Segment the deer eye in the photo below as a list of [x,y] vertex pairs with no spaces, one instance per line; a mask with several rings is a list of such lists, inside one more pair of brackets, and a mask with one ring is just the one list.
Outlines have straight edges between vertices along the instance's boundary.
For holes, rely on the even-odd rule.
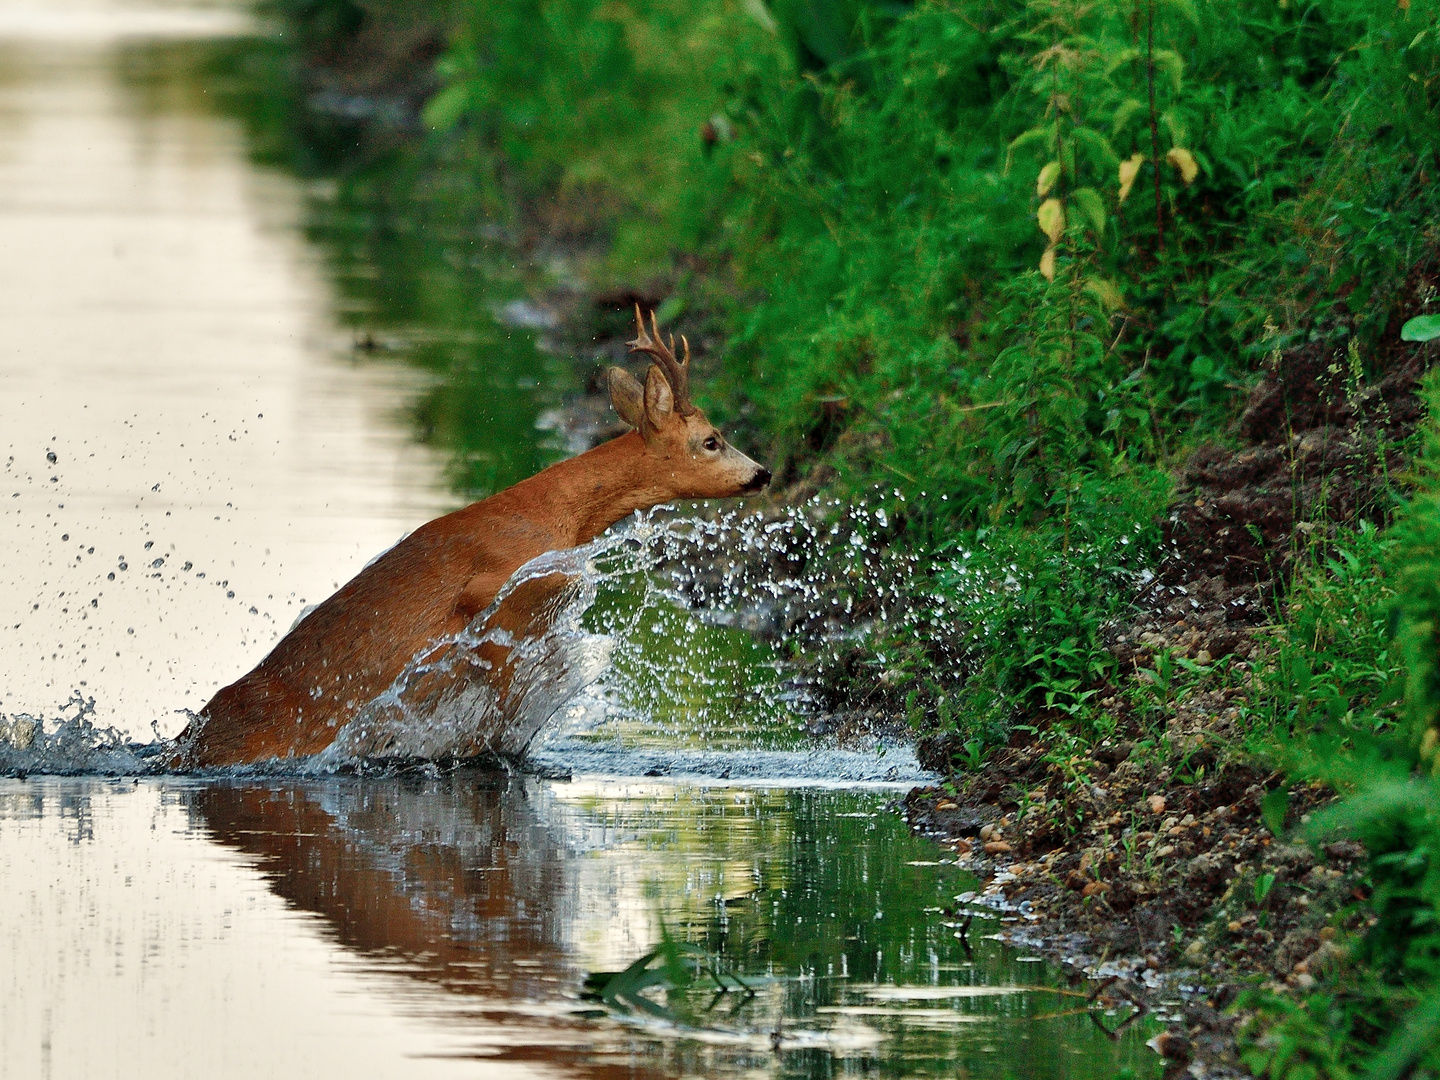
[[702,445],[705,450],[711,452],[717,452],[721,447],[721,442],[719,438],[713,435],[704,440]]

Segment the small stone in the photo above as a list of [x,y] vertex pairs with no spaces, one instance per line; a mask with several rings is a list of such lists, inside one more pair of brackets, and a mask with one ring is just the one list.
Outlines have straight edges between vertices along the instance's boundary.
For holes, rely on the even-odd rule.
[[1189,944],[1184,951],[1184,954],[1187,959],[1196,960],[1201,957],[1204,950],[1204,943],[1202,939],[1196,939]]
[[1195,661],[1202,665],[1207,665],[1211,663],[1213,659],[1211,653],[1205,649],[1200,649],[1195,656]]
[[1166,800],[1164,796],[1160,795],[1151,795],[1146,800],[1149,808],[1152,813],[1158,815],[1164,812],[1166,805]]
[[954,843],[954,850],[958,856],[962,856],[969,855],[972,850],[972,845],[970,841],[965,839],[960,839]]
[[1092,881],[1086,885],[1082,891],[1082,897],[1089,897],[1110,891],[1111,887],[1108,883],[1100,881]]
[[1003,840],[992,840],[984,844],[984,849],[985,853],[990,855],[1010,853],[1012,849],[1010,844]]
[[1241,922],[1237,920],[1232,920],[1227,925],[1227,930],[1233,933],[1237,933],[1241,931],[1243,927]]
[[982,826],[979,831],[979,837],[983,842],[987,842],[993,839],[998,835],[999,831],[998,827],[992,823]]
[[1166,844],[1157,849],[1155,853],[1156,857],[1163,858],[1168,856],[1174,853],[1176,849],[1174,845]]
[[938,811],[942,811],[958,809],[958,804],[950,800],[946,800],[938,803],[935,808]]
[[1191,1053],[1191,1047],[1189,1041],[1183,1036],[1168,1032],[1164,1032],[1147,1041],[1146,1045],[1160,1056],[1173,1061],[1181,1062],[1188,1061]]

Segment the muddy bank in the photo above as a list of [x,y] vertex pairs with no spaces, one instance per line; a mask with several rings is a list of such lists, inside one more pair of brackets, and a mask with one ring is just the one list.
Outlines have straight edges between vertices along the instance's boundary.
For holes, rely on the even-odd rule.
[[990,883],[971,903],[1019,916],[1005,934],[1016,943],[1045,950],[1069,963],[1078,977],[1106,980],[1112,994],[1152,1010],[1178,998],[1183,1004],[1165,1055],[1197,1076],[1244,1075],[1235,1055],[1235,1033],[1244,1017],[1231,1010],[1240,988],[1260,982],[1303,990],[1344,955],[1344,939],[1365,924],[1356,902],[1365,898],[1363,847],[1339,841],[1317,850],[1288,837],[1333,795],[1314,786],[1291,791],[1283,809],[1266,795],[1279,789],[1280,778],[1243,765],[1221,768],[1209,779],[1187,783],[1176,778],[1173,769],[1122,744],[1098,748],[1090,757],[1057,762],[1040,746],[1006,750],[986,769],[943,788],[917,788],[902,803],[911,827],[953,848],[960,862]]
[[[958,771],[956,735],[923,739],[920,760],[953,775],[945,787],[916,789],[902,805],[912,827],[942,840],[990,884],[976,901],[1020,915],[1011,936],[1066,958],[1087,975],[1115,979],[1118,993],[1150,1005],[1182,984],[1193,989],[1164,1049],[1174,1075],[1247,1075],[1236,1059],[1235,1035],[1246,1016],[1233,1008],[1239,989],[1253,984],[1301,992],[1345,958],[1348,940],[1367,926],[1366,851],[1349,840],[1313,847],[1303,840],[1304,825],[1336,795],[1317,785],[1288,788],[1284,775],[1246,757],[1243,711],[1274,651],[1270,637],[1298,559],[1326,549],[1338,528],[1368,521],[1383,525],[1395,503],[1392,478],[1402,474],[1424,411],[1416,390],[1437,349],[1400,342],[1398,327],[1440,279],[1434,259],[1413,271],[1406,294],[1417,302],[1393,320],[1366,379],[1343,335],[1272,355],[1235,426],[1236,446],[1204,446],[1185,464],[1168,518],[1161,557],[1132,617],[1109,628],[1107,641],[1120,666],[1113,682],[1101,688],[1100,705],[1116,717],[1116,735],[1090,748],[1067,738],[1051,716],[1030,717],[1036,734],[1019,733],[972,771]],[[1158,669],[1177,658],[1224,675],[1166,703],[1162,724],[1135,704],[1153,698]]]

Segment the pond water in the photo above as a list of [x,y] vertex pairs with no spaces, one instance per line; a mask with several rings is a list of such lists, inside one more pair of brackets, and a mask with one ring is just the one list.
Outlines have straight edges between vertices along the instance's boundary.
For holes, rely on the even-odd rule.
[[[111,775],[0,778],[0,1077],[348,1076],[836,1076],[1102,1077],[1157,1074],[1149,1019],[1106,1033],[1126,1016],[1095,1009],[1047,963],[992,939],[998,916],[983,911],[965,933],[959,897],[980,887],[930,841],[910,836],[890,803],[922,774],[907,747],[816,747],[776,652],[729,620],[703,619],[674,605],[643,560],[602,567],[590,628],[614,641],[609,671],[563,713],[535,755],[551,779],[468,769],[385,775],[191,779],[137,774],[143,763],[122,753],[103,760]],[[418,523],[530,473],[567,451],[536,422],[585,378],[585,364],[544,349],[545,316],[517,302],[531,276],[568,271],[525,263],[492,232],[450,236],[426,227],[403,165],[355,164],[317,141],[274,85],[278,53],[236,4],[0,0],[0,678],[0,760],[22,725],[81,716],[126,740],[173,735],[210,695],[256,662],[298,615]],[[643,989],[643,972],[596,981],[657,951],[671,984]]]

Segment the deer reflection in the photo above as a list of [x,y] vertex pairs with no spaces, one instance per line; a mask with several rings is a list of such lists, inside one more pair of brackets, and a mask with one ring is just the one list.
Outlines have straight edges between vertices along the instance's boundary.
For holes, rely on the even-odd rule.
[[582,977],[564,950],[569,901],[564,850],[556,831],[539,820],[522,781],[501,775],[469,777],[470,782],[343,781],[276,787],[210,786],[196,793],[191,806],[217,841],[245,853],[267,877],[274,892],[294,906],[325,918],[341,945],[403,962],[401,970],[464,994],[499,999],[553,998]]

